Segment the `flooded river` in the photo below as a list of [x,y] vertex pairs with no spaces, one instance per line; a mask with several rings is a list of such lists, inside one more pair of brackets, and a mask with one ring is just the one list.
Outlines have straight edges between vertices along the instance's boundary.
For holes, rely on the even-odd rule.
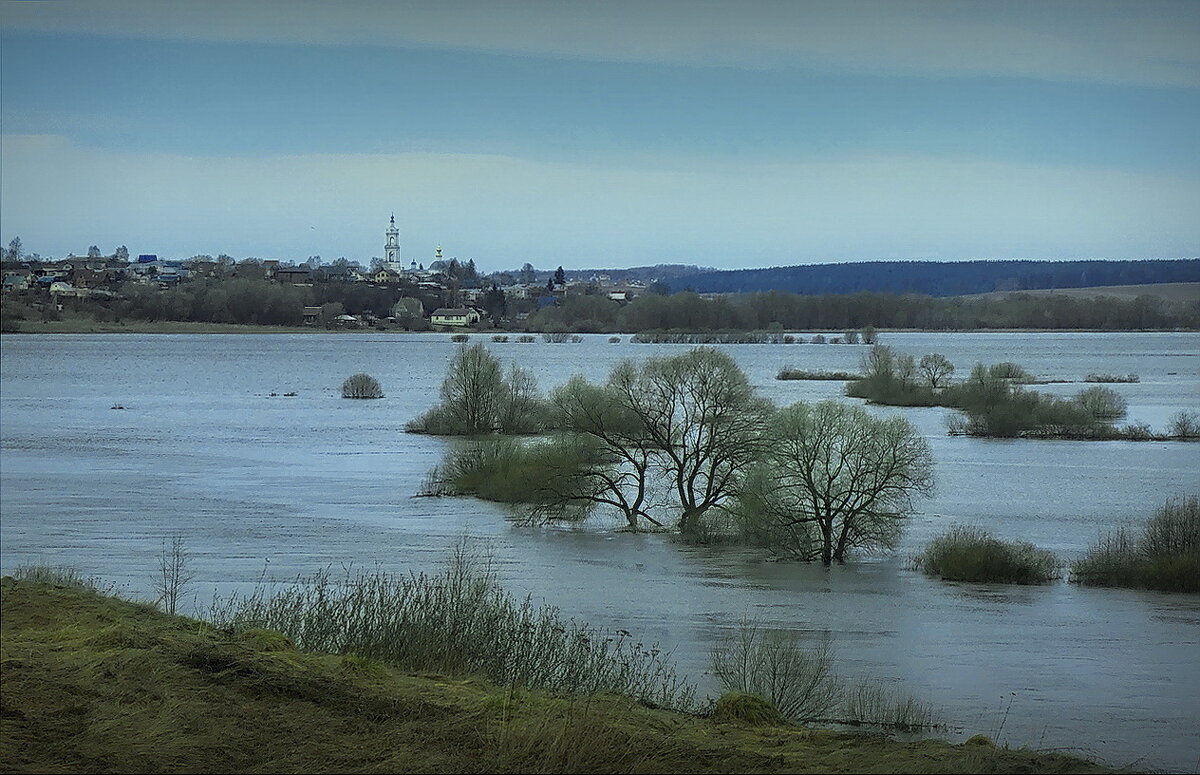
[[[933,446],[937,493],[921,504],[898,553],[831,568],[771,561],[751,551],[684,546],[665,536],[619,534],[607,518],[566,529],[518,527],[501,507],[473,500],[412,498],[447,442],[403,433],[403,424],[433,404],[454,346],[446,335],[291,335],[5,335],[0,348],[0,565],[6,574],[24,563],[67,564],[120,585],[129,595],[150,596],[150,581],[163,536],[182,535],[194,557],[196,604],[267,575],[281,580],[331,564],[376,565],[395,570],[431,569],[462,533],[482,539],[510,591],[536,596],[598,626],[623,627],[673,650],[679,667],[709,692],[714,688],[705,672],[709,645],[745,615],[818,641],[828,632],[835,643],[838,673],[886,681],[934,704],[954,727],[951,738],[984,732],[1014,746],[1070,749],[1112,764],[1186,771],[1200,769],[1200,596],[1082,588],[1063,582],[1037,587],[944,583],[908,569],[909,557],[955,521],[979,524],[1002,537],[1025,539],[1072,559],[1110,527],[1143,520],[1170,495],[1200,491],[1200,444],[981,440],[946,435],[945,409],[887,409],[910,417]],[[941,351],[965,374],[975,362],[1014,361],[1043,377],[1081,380],[1088,372],[1137,373],[1141,382],[1111,386],[1128,399],[1130,417],[1161,429],[1179,409],[1200,410],[1200,334],[951,334],[885,333],[880,341],[915,356]],[[780,367],[855,371],[865,347],[830,345],[742,345],[725,347],[764,394],[779,404],[840,396],[842,382],[776,382]],[[683,346],[610,344],[607,336],[587,336],[582,344],[498,343],[477,334],[500,359],[533,369],[545,391],[577,372],[600,381],[618,360],[681,352]],[[361,370],[378,377],[388,396],[382,401],[344,401],[338,391],[343,378]],[[1065,383],[1035,388],[1068,395],[1085,386]]]

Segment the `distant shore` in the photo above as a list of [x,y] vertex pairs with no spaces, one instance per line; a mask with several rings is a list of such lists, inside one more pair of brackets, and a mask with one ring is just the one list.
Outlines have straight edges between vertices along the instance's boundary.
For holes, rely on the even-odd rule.
[[[401,329],[352,328],[330,329],[322,327],[237,324],[183,321],[158,321],[130,320],[119,322],[105,322],[81,318],[71,318],[55,321],[20,320],[21,330],[12,334],[251,334],[423,333],[446,335],[465,333],[473,337],[486,338],[492,335],[517,335],[528,333],[541,337],[539,332],[528,332],[517,329],[498,329],[455,331],[432,331],[414,332]],[[1156,333],[1194,333],[1198,329],[1048,329],[1036,328],[994,329],[990,328],[949,330],[945,329],[896,328],[892,329],[878,329],[880,333]],[[607,335],[632,336],[634,332],[597,332],[596,336]],[[815,329],[798,333],[814,333],[820,331]],[[807,342],[796,342],[797,346]]]

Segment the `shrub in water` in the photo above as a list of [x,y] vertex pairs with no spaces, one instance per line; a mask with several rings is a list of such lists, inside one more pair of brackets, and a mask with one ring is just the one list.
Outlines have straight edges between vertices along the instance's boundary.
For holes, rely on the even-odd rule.
[[1028,542],[1000,540],[981,528],[973,526],[955,526],[932,541],[914,561],[915,566],[926,573],[946,580],[980,582],[1031,584],[1048,582],[1059,577],[1060,563],[1053,553],[1036,547]]
[[530,372],[513,365],[506,376],[499,361],[482,343],[459,348],[452,360],[441,388],[442,402],[406,425],[407,432],[437,435],[477,435],[497,432],[519,434],[540,432],[545,427],[546,407],[536,394],[536,383]]
[[1171,418],[1169,429],[1170,434],[1182,439],[1193,439],[1200,438],[1200,413],[1189,411],[1180,411]]
[[861,379],[861,375],[842,371],[809,371],[785,366],[776,376],[776,380],[819,380],[842,381],[851,381]]
[[470,338],[468,334],[455,334],[450,337],[450,341],[457,343],[463,343],[469,341]]
[[378,399],[384,396],[380,383],[374,377],[365,373],[358,373],[346,379],[342,386],[342,398],[367,399]]
[[1082,381],[1090,383],[1137,383],[1141,380],[1137,374],[1129,374],[1125,376],[1106,374],[1089,373]]
[[992,376],[1001,379],[1005,379],[1020,382],[1027,382],[1032,380],[1032,376],[1020,365],[1010,362],[1001,362],[991,366],[989,370]]
[[1200,498],[1193,495],[1170,500],[1156,512],[1139,534],[1123,527],[1101,537],[1088,553],[1071,565],[1071,580],[1085,585],[1151,588],[1164,591],[1200,592]]
[[1087,388],[1076,395],[1075,399],[1092,417],[1102,420],[1110,420],[1119,418],[1125,415],[1127,408],[1127,401],[1113,389],[1096,385],[1096,386]]

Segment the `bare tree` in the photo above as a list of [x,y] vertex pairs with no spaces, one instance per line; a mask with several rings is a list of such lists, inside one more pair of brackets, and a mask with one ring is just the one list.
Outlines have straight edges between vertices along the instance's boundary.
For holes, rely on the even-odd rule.
[[637,532],[645,521],[660,527],[662,523],[650,515],[649,485],[654,449],[640,417],[621,401],[621,396],[610,388],[592,385],[577,375],[553,393],[552,404],[558,416],[556,424],[567,432],[586,437],[595,449],[591,464],[576,481],[588,485],[572,492],[558,494],[565,497],[614,507],[623,515],[629,528]]
[[180,535],[171,536],[169,544],[166,538],[163,539],[158,571],[154,579],[153,586],[159,596],[158,600],[167,614],[176,615],[179,601],[194,578],[194,572],[189,568],[190,556]]
[[652,449],[655,468],[669,481],[681,509],[678,527],[683,532],[693,532],[706,512],[734,495],[745,471],[763,453],[766,429],[774,407],[756,395],[746,376],[729,355],[712,348],[700,347],[679,356],[649,359],[639,364],[624,362],[613,371],[608,384],[622,405],[638,419],[647,446]]
[[920,362],[920,369],[932,388],[936,390],[940,382],[954,372],[955,366],[943,355],[936,352],[923,356]]
[[773,704],[785,718],[800,722],[829,717],[842,697],[842,688],[832,670],[834,658],[831,642],[826,636],[815,649],[806,650],[795,633],[780,631],[767,631],[751,620],[743,618],[735,631],[718,640],[709,654],[712,672],[724,690],[757,695]]
[[775,437],[769,457],[748,480],[739,504],[743,518],[767,540],[773,542],[775,550],[806,560],[820,559],[825,565],[843,561],[851,549],[895,548],[905,518],[912,512],[912,497],[933,492],[932,457],[929,445],[903,417],[876,418],[862,408],[828,400],[814,406],[799,403],[780,411],[774,423]]
[[497,422],[498,428],[505,433],[534,433],[541,429],[542,409],[537,394],[537,381],[530,371],[513,364],[510,368],[507,379],[501,383]]
[[917,372],[917,365],[913,356],[908,354],[899,354],[895,359],[896,378],[906,390],[912,389],[915,384]]
[[892,380],[895,376],[895,353],[890,347],[876,344],[862,357],[861,370],[865,379]]
[[477,434],[490,433],[497,429],[500,409],[504,401],[504,380],[499,360],[481,344],[460,347],[452,359],[448,373],[441,387],[442,404],[454,424],[467,434]]

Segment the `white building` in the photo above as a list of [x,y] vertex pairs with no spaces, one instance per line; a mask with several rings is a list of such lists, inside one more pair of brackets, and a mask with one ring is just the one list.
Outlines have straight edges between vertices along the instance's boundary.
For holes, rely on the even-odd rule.
[[394,213],[392,213],[389,226],[385,233],[386,237],[384,249],[385,253],[383,263],[384,268],[402,277],[417,271],[417,265],[414,260],[407,268],[402,264],[401,253],[401,247],[399,241],[399,229],[396,227]]

